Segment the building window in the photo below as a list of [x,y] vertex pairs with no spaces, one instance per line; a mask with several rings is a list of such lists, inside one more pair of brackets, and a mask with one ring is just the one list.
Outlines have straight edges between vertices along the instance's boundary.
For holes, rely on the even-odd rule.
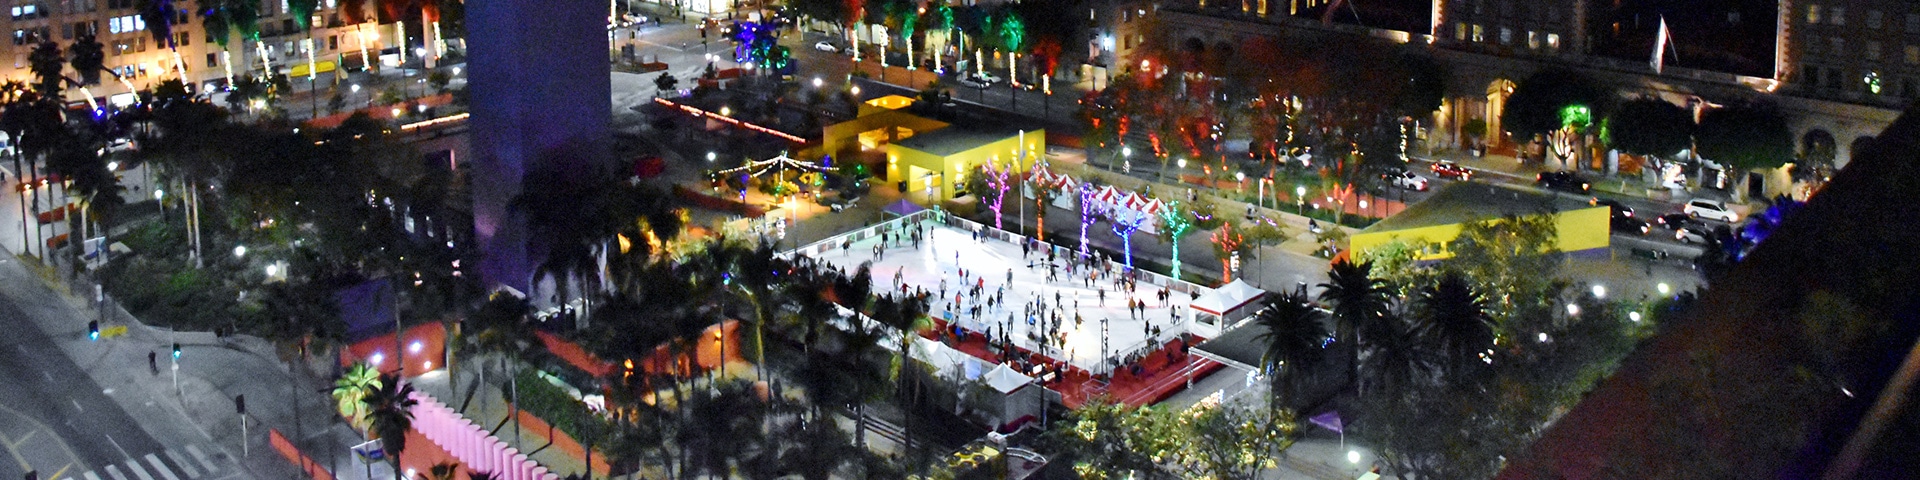
[[1471,25],[1471,41],[1476,43],[1485,41],[1484,32],[1484,27],[1480,25]]
[[63,39],[68,40],[73,40],[75,31],[73,24],[63,24],[62,31],[62,35]]
[[1552,50],[1558,50],[1560,43],[1560,36],[1556,33],[1549,33],[1546,35],[1548,48]]
[[216,53],[206,53],[207,67],[210,68],[218,66],[218,58]]
[[1810,4],[1807,9],[1806,18],[1806,24],[1819,24],[1821,19],[1821,9],[1819,4]]
[[1880,60],[1881,48],[1880,42],[1876,41],[1868,41],[1866,45],[1866,56],[1869,61],[1876,61]]
[[1529,30],[1526,35],[1528,48],[1531,49],[1539,49],[1539,40],[1537,32]]
[[1902,89],[1901,96],[1907,98],[1915,98],[1920,95],[1920,82],[1916,82],[1916,80],[1912,78],[1903,78],[1901,81]]
[[1876,30],[1882,28],[1883,24],[1882,12],[1877,10],[1869,10],[1867,12],[1866,19],[1868,28]]
[[1914,45],[1907,45],[1905,48],[1905,63],[1912,65],[1920,65],[1920,46]]
[[1905,32],[1909,34],[1920,34],[1920,13],[1910,13],[1905,15]]
[[188,32],[183,32],[176,34],[176,44],[180,47],[185,47],[189,45],[191,36]]
[[[338,35],[332,35],[328,37],[327,44],[327,50],[332,51],[338,49]],[[1129,45],[1130,43],[1130,37],[1129,39]]]
[[1820,83],[1820,73],[1818,67],[1807,65],[1802,65],[1800,74],[1794,78],[1795,80],[1813,87],[1818,87]]
[[1828,18],[1830,24],[1837,26],[1846,26],[1846,10],[1844,6],[1834,6],[1830,8]]
[[1512,44],[1513,37],[1511,28],[1507,27],[1500,27],[1500,43],[1503,45],[1507,45]]
[[1464,23],[1455,23],[1455,37],[1456,41],[1466,42],[1468,25]]
[[1841,55],[1846,51],[1845,46],[1845,39],[1838,37],[1833,37],[1829,39],[1830,41],[1830,52],[1835,55]]

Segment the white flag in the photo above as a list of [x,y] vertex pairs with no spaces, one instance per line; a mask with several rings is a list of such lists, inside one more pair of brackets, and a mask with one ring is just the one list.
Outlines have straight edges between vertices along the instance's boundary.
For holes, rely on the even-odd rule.
[[1656,44],[1650,62],[1652,68],[1658,74],[1662,73],[1665,53],[1667,45],[1670,41],[1670,36],[1668,28],[1663,16],[1662,15],[1656,38]]

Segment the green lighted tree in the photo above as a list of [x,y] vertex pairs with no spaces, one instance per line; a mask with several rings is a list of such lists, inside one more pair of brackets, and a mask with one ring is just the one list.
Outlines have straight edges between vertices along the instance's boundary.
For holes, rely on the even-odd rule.
[[1186,211],[1180,200],[1173,200],[1166,203],[1164,208],[1157,213],[1161,222],[1158,233],[1161,240],[1170,244],[1172,248],[1171,259],[1172,267],[1171,276],[1176,279],[1181,278],[1180,241],[1195,227],[1194,213]]

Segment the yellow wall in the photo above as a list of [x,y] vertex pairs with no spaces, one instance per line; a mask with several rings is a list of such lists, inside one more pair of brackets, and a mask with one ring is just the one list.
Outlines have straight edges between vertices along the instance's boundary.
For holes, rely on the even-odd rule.
[[858,148],[858,137],[860,133],[887,127],[903,127],[917,134],[947,127],[947,123],[915,116],[901,111],[888,110],[876,112],[851,120],[823,127],[822,147],[825,153],[837,155],[849,148]]
[[[1407,244],[1424,243],[1431,247],[1420,256],[1418,260],[1437,260],[1451,257],[1451,252],[1444,247],[1456,238],[1463,228],[1464,224],[1446,224],[1389,231],[1357,233],[1349,238],[1349,247],[1356,259],[1370,251],[1397,239]],[[1566,252],[1606,248],[1610,245],[1610,212],[1608,207],[1602,206],[1562,212],[1554,215],[1558,235],[1554,246],[1556,250]]]
[[[897,145],[888,145],[887,180],[896,182],[903,180],[909,182],[908,189],[911,194],[907,197],[916,202],[927,202],[930,197],[936,202],[950,201],[957,186],[964,186],[954,182],[962,175],[970,172],[977,166],[990,160],[1003,167],[1018,157],[1021,136],[1016,134],[958,153],[944,157]],[[1024,133],[1028,157],[1019,160],[1013,171],[1024,172],[1045,155],[1045,130],[1035,130]],[[913,166],[934,173],[937,177],[934,187],[938,189],[937,195],[928,196],[923,175],[914,173]]]

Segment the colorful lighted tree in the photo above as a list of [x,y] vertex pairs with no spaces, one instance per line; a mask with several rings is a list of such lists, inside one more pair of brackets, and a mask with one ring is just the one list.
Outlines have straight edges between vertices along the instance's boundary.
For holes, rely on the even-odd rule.
[[986,201],[988,208],[994,213],[995,229],[1002,229],[1002,214],[1006,193],[1010,186],[1009,176],[1014,167],[1011,162],[1004,168],[996,168],[995,163],[990,160],[982,165],[982,178],[993,194],[989,195],[982,195],[982,200]]
[[1162,240],[1170,243],[1172,247],[1171,259],[1172,263],[1172,277],[1176,279],[1181,278],[1180,241],[1194,226],[1193,218],[1182,209],[1183,205],[1178,199],[1166,203],[1165,207],[1158,214],[1161,225],[1159,231]]
[[790,65],[791,53],[789,49],[778,44],[778,25],[770,22],[738,22],[733,38],[737,43],[734,55],[736,62],[752,64],[760,68],[775,71],[785,70]]
[[1211,238],[1214,245],[1215,256],[1222,262],[1222,284],[1232,282],[1233,276],[1231,260],[1245,240],[1244,236],[1234,231],[1231,223],[1223,223],[1221,227],[1215,231]]
[[1081,217],[1079,254],[1084,257],[1090,254],[1087,232],[1087,227],[1105,213],[1104,204],[1097,201],[1097,191],[1091,182],[1082,182],[1079,187]]
[[1144,226],[1152,217],[1144,212],[1127,208],[1115,208],[1112,217],[1112,232],[1123,240],[1123,255],[1127,269],[1132,270],[1131,257],[1131,235]]

